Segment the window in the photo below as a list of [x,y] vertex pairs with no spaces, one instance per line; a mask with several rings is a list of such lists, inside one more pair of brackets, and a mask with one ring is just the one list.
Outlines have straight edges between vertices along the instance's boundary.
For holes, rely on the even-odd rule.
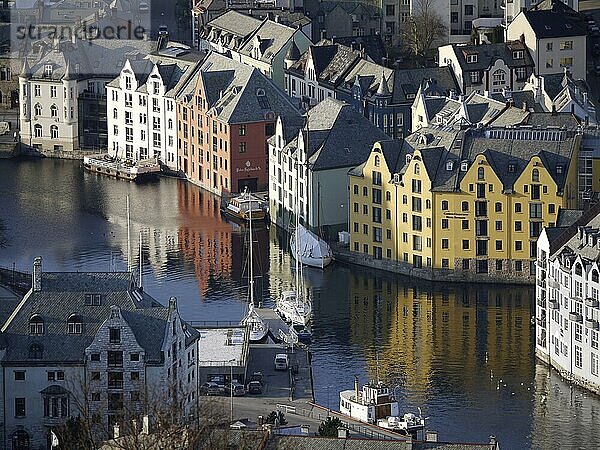
[[92,353],[90,356],[91,361],[94,362],[99,362],[100,360],[100,353]]
[[467,220],[462,220],[461,222],[461,226],[463,230],[468,230],[469,228],[469,221]]
[[29,324],[30,334],[32,334],[39,335],[44,334],[44,322],[42,318],[38,315],[35,315],[31,317]]
[[553,44],[552,42],[548,42],[546,45],[546,51],[548,52],[553,51]]
[[496,202],[495,205],[495,212],[502,212],[502,203],[498,202]]
[[526,75],[527,75],[525,67],[518,67],[516,68],[515,69],[515,75],[517,80],[522,80],[526,79]]
[[522,251],[522,241],[515,241],[515,250],[518,251]]
[[503,228],[502,221],[495,221],[495,230],[498,231],[502,231]]
[[34,129],[34,137],[39,138],[41,138],[43,133],[42,132],[42,126],[39,124],[35,124]]
[[449,247],[449,240],[447,238],[443,238],[445,239],[442,239],[441,244],[442,249],[448,249]]
[[522,231],[522,222],[520,221],[515,221],[515,231],[520,232],[518,231]]
[[448,210],[448,202],[447,200],[443,200],[441,203],[441,209],[444,210]]
[[123,365],[123,352],[121,351],[108,351],[108,366],[117,367],[122,367]]
[[552,68],[553,66],[553,60],[554,59],[550,58],[546,60],[546,68]]
[[542,217],[542,204],[540,203],[531,203],[530,206],[530,218],[535,219],[541,219]]
[[68,319],[68,333],[71,334],[82,334],[83,330],[83,325],[82,320],[79,316],[75,315],[71,315]]
[[136,362],[140,360],[140,354],[138,353],[130,353],[130,361],[136,361]]
[[477,63],[478,58],[476,53],[471,53],[473,54],[467,54],[466,59],[467,63]]
[[25,398],[15,398],[15,417],[25,417],[26,415],[26,407]]
[[464,8],[464,14],[467,15],[472,16],[474,13],[474,6],[472,5],[465,5]]
[[597,354],[591,352],[591,371],[592,375],[598,376],[599,372],[598,371],[599,367],[598,358]]
[[412,183],[412,192],[415,193],[421,193],[421,180],[414,180],[413,178]]
[[512,52],[513,59],[523,59],[524,55],[524,51],[522,50],[516,50]]
[[14,371],[14,380],[17,381],[25,381],[25,377],[26,373],[25,371],[20,370],[18,371]]
[[109,328],[109,342],[112,344],[121,343],[121,337],[120,328]]
[[472,84],[478,84],[480,81],[480,75],[478,71],[471,71],[470,73],[469,71],[470,80]]
[[582,353],[581,348],[582,347],[575,345],[575,367],[580,368],[582,367]]
[[562,41],[560,44],[560,50],[572,50],[573,48],[573,41],[569,40],[565,41]]
[[465,250],[469,250],[469,240],[462,240],[462,249]]
[[502,240],[497,240],[496,239],[495,244],[496,251],[502,251]]
[[108,372],[108,388],[111,389],[122,389],[123,387],[123,372]]
[[522,211],[522,207],[521,203],[517,203],[519,202],[515,203],[515,213],[521,213]]
[[100,306],[101,304],[101,295],[99,294],[85,294],[85,305],[88,306]]
[[467,201],[463,201],[461,205],[461,208],[463,212],[465,212],[469,210],[469,205]]
[[240,125],[238,129],[239,133],[239,136],[245,136],[246,134],[246,125]]
[[239,153],[246,153],[246,144],[245,142],[241,142],[238,147]]
[[573,59],[572,57],[569,57],[565,58],[560,58],[559,63],[561,68],[570,68],[573,64]]
[[90,375],[91,380],[94,381],[100,381],[101,377],[100,376],[100,372],[96,371],[92,371]]
[[448,219],[442,219],[442,223],[441,225],[442,229],[448,229]]

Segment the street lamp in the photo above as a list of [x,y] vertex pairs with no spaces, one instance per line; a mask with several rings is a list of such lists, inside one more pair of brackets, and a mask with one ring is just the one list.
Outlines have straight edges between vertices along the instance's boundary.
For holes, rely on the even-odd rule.
[[230,420],[233,421],[233,363],[237,360],[233,359],[232,359],[228,361],[230,364]]
[[332,385],[328,385],[327,387],[326,385],[327,393],[327,404],[328,414],[331,410],[330,405],[330,399],[329,394],[330,388],[334,387]]

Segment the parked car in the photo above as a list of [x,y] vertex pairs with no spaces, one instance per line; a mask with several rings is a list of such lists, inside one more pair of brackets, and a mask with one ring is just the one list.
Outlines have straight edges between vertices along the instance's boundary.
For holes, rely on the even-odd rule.
[[228,395],[239,396],[241,396],[245,395],[246,391],[244,387],[241,383],[235,381],[231,383],[228,383],[225,387],[225,393]]
[[200,386],[200,394],[205,395],[219,395],[223,392],[221,387],[217,384],[213,382],[206,382]]
[[262,372],[258,371],[257,372],[253,372],[253,373],[249,379],[250,382],[255,381],[259,382],[262,385],[264,382],[264,378]]
[[275,357],[275,370],[287,370],[288,368],[288,358],[287,354],[277,354]]
[[262,384],[258,381],[254,380],[256,381],[250,381],[247,386],[247,392],[250,394],[261,394],[263,389]]

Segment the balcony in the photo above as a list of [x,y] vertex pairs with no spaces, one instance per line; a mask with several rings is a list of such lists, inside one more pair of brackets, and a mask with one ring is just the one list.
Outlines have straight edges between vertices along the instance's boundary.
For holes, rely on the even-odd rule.
[[547,263],[545,259],[538,259],[537,262],[537,266],[543,269],[546,269],[547,265]]
[[597,330],[599,329],[599,325],[598,321],[592,318],[586,318],[585,320],[585,324],[586,328],[591,328],[589,329]]
[[546,348],[546,339],[542,339],[538,338],[537,341],[538,346],[545,348]]
[[551,309],[557,309],[559,308],[559,304],[557,300],[549,300],[548,304]]
[[545,318],[537,318],[536,321],[537,325],[542,328],[545,329],[546,327],[546,322]]
[[559,284],[557,281],[551,278],[549,278],[548,281],[548,286],[555,289],[558,289],[560,285]]
[[546,308],[546,303],[545,299],[539,298],[538,298],[536,303],[538,304],[536,305],[542,308]]
[[583,319],[582,314],[575,312],[570,312],[569,315],[569,320],[572,321],[580,323],[584,322],[583,321]]
[[597,299],[591,298],[590,299],[589,297],[585,299],[585,305],[592,308],[598,308],[599,304],[599,302]]
[[52,417],[46,416],[48,417],[43,417],[42,422],[43,426],[49,427],[52,428],[57,428],[61,426],[66,422],[67,418],[68,417]]
[[546,284],[545,280],[539,279],[537,281],[537,285],[542,288],[544,289],[546,288]]

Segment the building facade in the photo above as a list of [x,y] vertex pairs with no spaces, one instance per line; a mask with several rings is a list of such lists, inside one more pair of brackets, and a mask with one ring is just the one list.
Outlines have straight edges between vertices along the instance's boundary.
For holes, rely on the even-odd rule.
[[563,377],[596,393],[600,393],[599,311],[600,271],[597,260],[600,253],[600,243],[598,239],[600,220],[600,209],[596,206],[583,213],[575,222],[561,224],[565,226],[545,228],[540,237],[537,254],[536,297],[536,334],[535,351],[537,356],[560,372]]
[[189,79],[177,96],[177,118],[178,164],[187,179],[218,195],[242,192],[246,186],[251,191],[266,190],[268,183],[268,152],[266,140],[274,134],[276,117],[280,115],[291,120],[298,119],[300,115],[298,108],[274,83],[257,69],[213,52],[204,61],[197,73]]
[[521,131],[508,128],[484,128],[460,130],[440,125],[411,134],[402,144],[391,142],[376,144],[366,162],[349,173],[350,201],[350,250],[377,259],[385,259],[393,262],[399,271],[435,279],[508,280],[528,282],[533,281],[537,239],[544,225],[555,224],[558,210],[577,205],[577,160],[580,136],[575,130],[546,129]]

